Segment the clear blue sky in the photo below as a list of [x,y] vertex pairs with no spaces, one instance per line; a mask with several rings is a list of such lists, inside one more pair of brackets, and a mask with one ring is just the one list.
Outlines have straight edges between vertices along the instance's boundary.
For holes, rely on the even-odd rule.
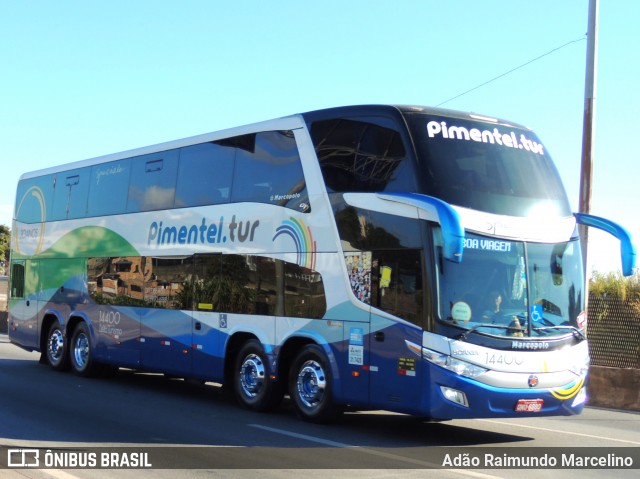
[[[0,223],[10,226],[16,183],[22,172],[324,107],[366,103],[416,104],[435,106],[570,41],[587,37],[588,0],[483,0],[343,1],[218,1],[111,0],[107,2],[0,0],[0,137],[2,165],[0,196]],[[593,213],[623,223],[639,242],[640,230],[639,116],[640,40],[637,28],[640,0],[604,1],[600,6]],[[533,127],[553,156],[565,183],[573,207],[577,212],[587,40],[580,40],[472,92],[447,103],[445,107],[507,118]],[[591,267],[603,272],[620,270],[618,242],[592,232]]]

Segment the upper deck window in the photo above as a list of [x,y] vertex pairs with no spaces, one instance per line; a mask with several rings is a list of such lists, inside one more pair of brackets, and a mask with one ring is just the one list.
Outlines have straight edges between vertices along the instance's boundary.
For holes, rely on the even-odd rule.
[[131,174],[128,195],[127,212],[149,211],[154,210],[172,208],[174,203],[179,154],[178,150],[169,150],[161,153],[137,157],[132,159]]
[[232,202],[258,202],[287,207],[304,212],[310,212],[305,181],[300,158],[294,136],[291,131],[267,131],[233,138],[227,141],[235,146],[235,166],[233,175]]
[[231,147],[218,145],[214,142],[209,142],[181,148],[175,206],[180,207],[196,206],[225,203],[229,202],[234,162],[235,150]]
[[87,211],[87,216],[97,216],[124,213],[126,209],[129,187],[129,181],[131,170],[131,159],[124,159],[108,163],[98,164],[91,167],[91,173],[89,195]]
[[341,118],[317,121],[312,124],[311,134],[328,192],[352,192],[415,191],[414,174],[399,130],[391,119],[380,117],[364,118]]

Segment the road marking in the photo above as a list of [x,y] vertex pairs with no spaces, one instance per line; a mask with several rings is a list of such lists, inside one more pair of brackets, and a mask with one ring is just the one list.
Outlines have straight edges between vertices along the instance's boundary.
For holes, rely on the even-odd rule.
[[79,477],[61,470],[57,470],[53,469],[55,470],[41,470],[41,472],[54,478],[55,479],[80,479]]
[[573,432],[539,427],[520,424],[514,424],[506,422],[486,419],[476,419],[476,421],[480,421],[492,423],[501,425],[505,425],[517,428],[525,428],[538,430],[548,432],[559,433],[601,440],[605,440],[624,443],[636,445],[640,445],[640,442],[636,441],[626,440],[594,435]]
[[249,426],[271,432],[328,446],[343,448],[351,448],[363,453],[407,463],[429,469],[440,468],[445,471],[479,479],[500,479],[499,476],[490,475],[469,470],[453,469],[442,468],[442,464],[438,464],[406,457],[351,444],[333,441],[314,436],[307,435],[277,428],[274,428],[258,424],[248,424]]

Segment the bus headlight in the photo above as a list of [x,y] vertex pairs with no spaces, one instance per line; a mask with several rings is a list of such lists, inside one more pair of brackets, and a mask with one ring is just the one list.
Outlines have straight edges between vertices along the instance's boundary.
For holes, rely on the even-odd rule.
[[423,348],[423,357],[428,361],[451,371],[459,375],[471,378],[475,378],[488,371],[487,369],[459,359],[425,348]]
[[576,375],[581,377],[585,376],[588,371],[590,363],[590,358],[588,355],[584,360],[584,361],[577,363],[572,366],[570,370]]

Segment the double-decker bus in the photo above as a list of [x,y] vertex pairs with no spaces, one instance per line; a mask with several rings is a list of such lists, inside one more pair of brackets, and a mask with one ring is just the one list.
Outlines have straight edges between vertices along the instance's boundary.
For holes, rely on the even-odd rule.
[[561,180],[543,144],[530,129],[499,119],[433,108],[374,105],[321,110],[27,173],[19,180],[14,216],[11,258],[9,337],[14,344],[40,355],[52,368],[90,377],[120,367],[225,384],[245,407],[262,411],[274,408],[288,394],[300,418],[326,422],[339,411],[381,409],[436,419],[578,414],[585,404],[589,356],[586,338],[585,285],[577,223],[600,227],[620,238],[623,273],[631,275],[636,255],[627,231],[602,218],[572,213]]

